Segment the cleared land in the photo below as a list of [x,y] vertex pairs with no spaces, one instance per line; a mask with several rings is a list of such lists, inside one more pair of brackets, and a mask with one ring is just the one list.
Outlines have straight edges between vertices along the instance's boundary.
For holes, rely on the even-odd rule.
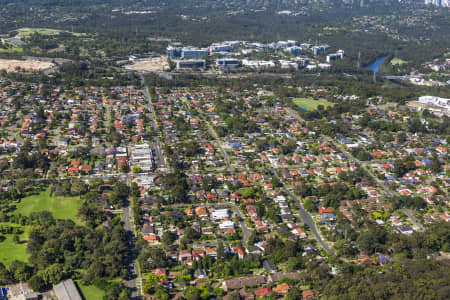
[[405,64],[408,62],[406,61],[405,61],[399,58],[393,58],[390,63],[393,65],[400,65]]
[[299,107],[305,109],[308,111],[312,111],[317,110],[317,109],[319,105],[323,105],[326,108],[334,105],[334,104],[325,100],[316,100],[308,98],[296,98],[292,101]]
[[12,72],[17,71],[19,67],[21,70],[32,71],[39,71],[48,69],[53,68],[54,64],[49,62],[45,62],[34,60],[14,60],[0,59],[0,70],[5,70],[8,72]]
[[168,61],[166,57],[155,57],[151,58],[148,58],[136,60],[133,64],[124,66],[126,69],[138,71],[161,71],[168,70],[169,66]]
[[46,190],[37,195],[30,196],[23,198],[17,206],[17,210],[14,212],[24,215],[28,215],[33,212],[45,211],[50,211],[56,219],[71,219],[77,222],[77,212],[83,202],[77,197],[54,197],[50,196],[50,188],[47,188]]

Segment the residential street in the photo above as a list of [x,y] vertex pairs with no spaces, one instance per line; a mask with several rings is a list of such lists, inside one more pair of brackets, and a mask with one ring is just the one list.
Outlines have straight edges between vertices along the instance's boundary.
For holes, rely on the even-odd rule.
[[[319,243],[329,254],[334,255],[334,253],[330,246],[328,245],[326,241],[324,241],[318,230],[314,221],[310,214],[305,210],[300,202],[296,196],[286,188],[284,184],[283,185],[283,191],[291,197],[291,198],[296,204],[299,211],[299,215],[303,222],[304,223],[309,226],[309,227],[311,231],[314,235],[316,239]],[[284,182],[283,181],[278,175],[275,169],[271,169],[273,175],[277,177],[280,181],[280,182]]]
[[227,167],[230,172],[234,172],[234,170],[233,166],[232,166],[228,155],[222,146],[219,138],[216,132],[211,126],[208,121],[205,120],[205,124],[207,125],[208,132],[212,135],[216,142],[222,154],[227,165]]
[[124,228],[127,232],[129,237],[130,257],[130,262],[128,268],[130,275],[129,279],[127,282],[127,286],[131,291],[133,299],[140,299],[140,295],[142,294],[142,278],[139,277],[136,271],[139,267],[135,262],[136,258],[138,254],[134,246],[134,242],[137,240],[132,227],[133,219],[133,210],[128,206],[122,207],[123,215]]
[[154,119],[156,115],[155,112],[154,108],[152,104],[150,94],[148,88],[145,84],[145,80],[143,74],[139,73],[141,77],[141,81],[144,86],[145,86],[144,91],[144,95],[146,96],[148,105],[149,114],[149,118],[152,128],[155,133],[154,138],[155,136],[155,150],[157,159],[156,160],[157,168],[165,173],[167,164],[161,148],[160,135],[155,119]]

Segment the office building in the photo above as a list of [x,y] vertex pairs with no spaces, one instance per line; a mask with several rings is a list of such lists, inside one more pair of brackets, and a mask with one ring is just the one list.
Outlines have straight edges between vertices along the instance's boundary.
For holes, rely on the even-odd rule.
[[181,47],[176,47],[168,46],[166,52],[169,59],[175,59],[181,57]]
[[185,47],[181,48],[181,58],[185,59],[198,58],[200,58],[209,55],[209,53],[208,49],[204,48],[201,49],[193,47]]
[[219,68],[234,68],[239,66],[240,65],[240,61],[239,59],[231,58],[220,58],[216,60],[216,67]]
[[189,59],[187,60],[177,60],[176,63],[176,68],[179,69],[189,69],[198,68],[202,69],[206,67],[206,61],[202,59],[198,60],[200,59],[194,60],[196,59]]
[[291,46],[293,47],[289,47],[285,49],[285,51],[293,55],[301,55],[302,51],[302,48],[298,46]]
[[326,59],[328,63],[332,61],[343,59],[344,55],[345,55],[344,50],[339,50],[335,53],[327,55],[327,57]]

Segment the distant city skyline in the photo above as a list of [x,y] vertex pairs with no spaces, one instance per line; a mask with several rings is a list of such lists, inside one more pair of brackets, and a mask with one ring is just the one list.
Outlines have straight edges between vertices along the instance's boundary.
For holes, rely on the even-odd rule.
[[428,5],[432,5],[442,7],[450,7],[450,1],[448,0],[425,0],[425,4]]

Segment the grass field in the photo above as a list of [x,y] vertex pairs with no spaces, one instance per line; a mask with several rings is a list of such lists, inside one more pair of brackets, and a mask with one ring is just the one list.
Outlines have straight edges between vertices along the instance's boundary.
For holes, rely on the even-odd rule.
[[313,111],[318,109],[316,108],[320,105],[322,105],[326,108],[334,105],[334,104],[325,100],[316,100],[308,98],[295,98],[293,101],[298,107],[306,109],[308,111]]
[[23,48],[19,47],[14,47],[6,49],[0,48],[0,53],[16,53],[18,54],[23,53]]
[[[6,239],[2,242],[0,242],[0,262],[4,264],[5,266],[9,266],[10,263],[15,260],[26,261],[28,260],[28,255],[26,252],[27,243],[23,242],[27,239],[28,233],[25,231],[23,234],[19,235],[21,243],[17,244],[13,242],[13,235],[9,234],[4,236]],[[19,225],[7,223],[0,223],[0,225],[10,225],[17,226]],[[26,227],[22,226],[22,228],[26,230]]]
[[27,37],[34,33],[38,33],[42,35],[56,35],[60,33],[60,30],[51,29],[47,28],[29,28],[25,27],[27,28],[21,28],[17,30],[20,37]]
[[30,196],[23,198],[17,206],[17,210],[14,212],[24,215],[28,215],[33,212],[37,212],[46,210],[52,212],[55,218],[64,219],[71,219],[77,222],[77,214],[78,210],[82,203],[79,197],[50,197],[50,188],[48,188],[39,194]]
[[55,29],[47,28],[31,28],[25,27],[17,30],[20,37],[27,37],[34,33],[38,33],[41,35],[49,35],[49,36],[53,35],[57,35],[61,33],[61,32],[65,32],[70,33],[76,36],[80,36],[85,34],[81,33],[74,33],[67,31]]
[[393,58],[390,63],[393,65],[401,65],[407,63],[407,61],[405,61],[399,58]]
[[76,285],[78,286],[79,290],[81,293],[84,300],[101,300],[104,294],[104,291],[93,285],[87,286],[83,285],[78,281],[76,281]]

